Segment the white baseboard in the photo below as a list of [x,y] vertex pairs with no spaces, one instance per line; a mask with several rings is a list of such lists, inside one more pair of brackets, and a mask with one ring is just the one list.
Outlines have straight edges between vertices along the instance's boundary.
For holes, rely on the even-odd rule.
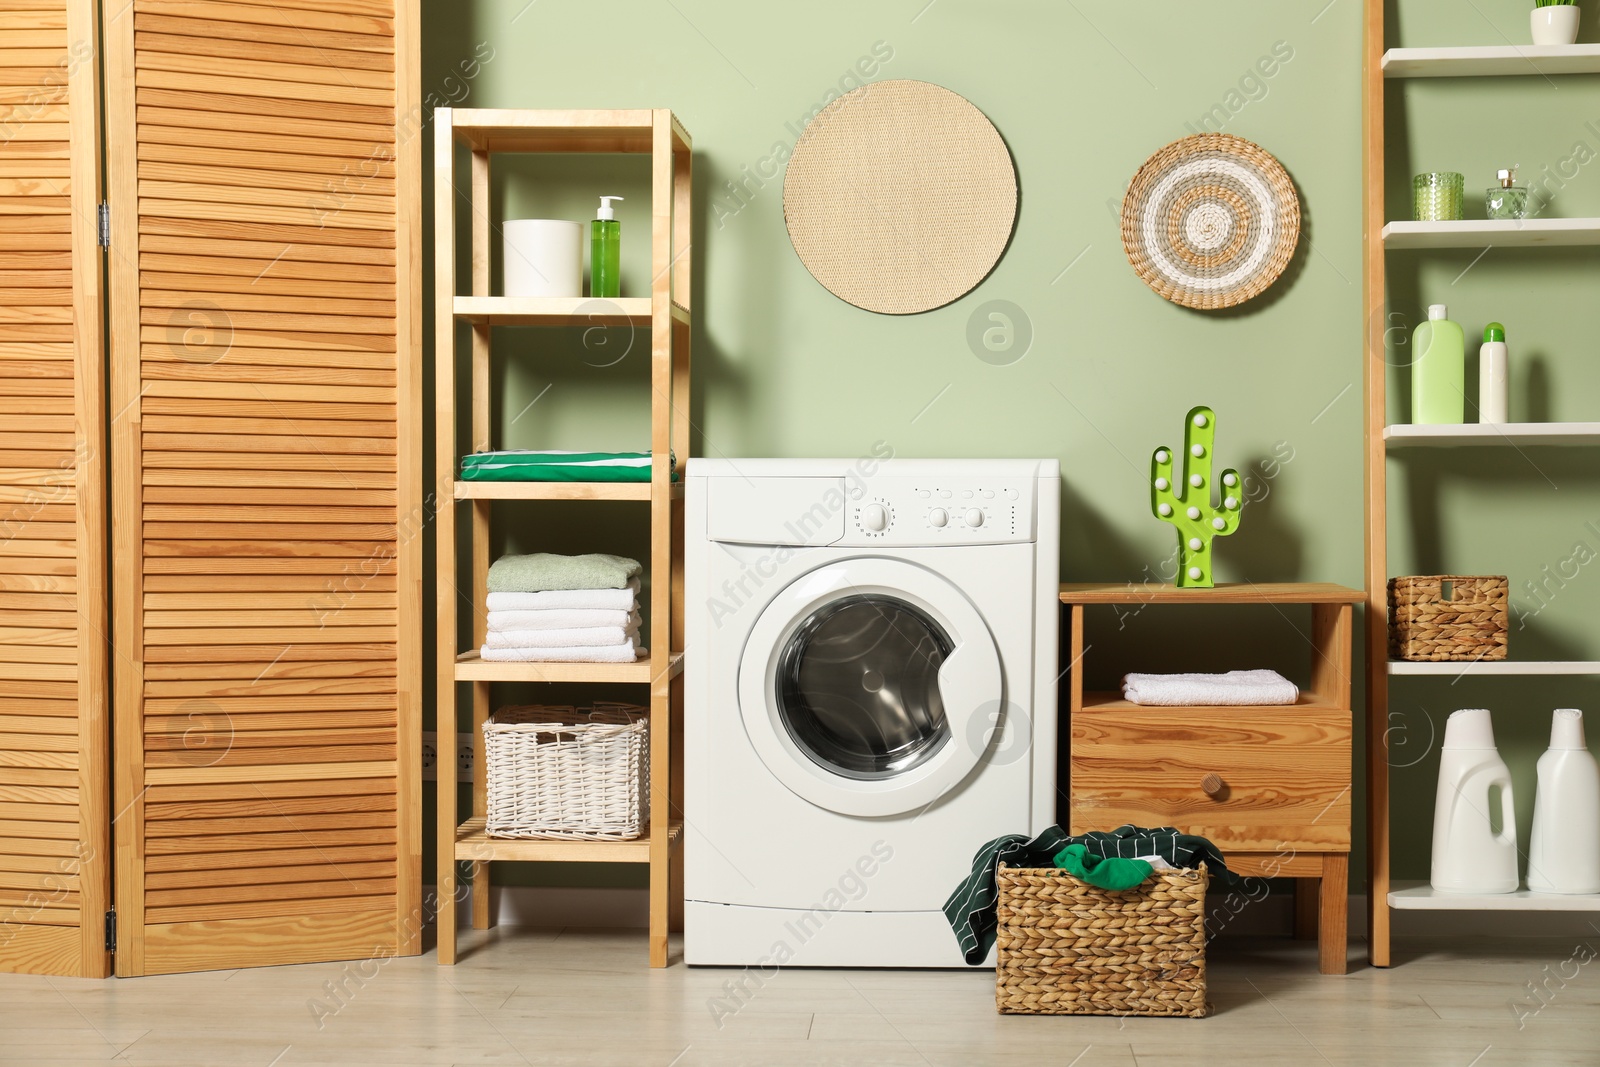
[[[646,928],[648,924],[648,891],[644,888],[495,886],[490,900],[496,926]],[[1477,912],[1433,911],[1392,911],[1392,933],[1398,937],[1594,937],[1600,928],[1590,925],[1593,913],[1527,912],[1499,913],[1490,916]],[[1281,892],[1256,901],[1215,891],[1208,902],[1208,929],[1217,937],[1285,936],[1293,931],[1293,895]],[[1367,899],[1364,893],[1350,895],[1348,923],[1350,939],[1364,939],[1367,932]],[[457,904],[458,922],[464,927],[470,925],[470,897]],[[424,886],[424,899],[432,899],[434,887]]]

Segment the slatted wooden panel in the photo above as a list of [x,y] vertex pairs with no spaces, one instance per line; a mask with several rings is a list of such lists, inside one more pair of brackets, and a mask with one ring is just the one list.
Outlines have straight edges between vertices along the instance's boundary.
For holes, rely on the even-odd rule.
[[110,861],[108,846],[104,461],[104,395],[100,263],[95,233],[98,147],[93,7],[89,0],[12,0],[0,6],[0,970],[98,977],[109,972],[103,932]]
[[117,781],[120,975],[366,956],[419,951],[418,696],[420,682],[419,285],[415,0],[135,0],[127,14],[107,22],[108,135],[113,223],[113,391],[117,410],[115,492],[118,673]]

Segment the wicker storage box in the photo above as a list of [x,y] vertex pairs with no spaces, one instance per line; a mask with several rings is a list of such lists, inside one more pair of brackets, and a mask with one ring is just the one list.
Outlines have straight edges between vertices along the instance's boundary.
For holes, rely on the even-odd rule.
[[1388,588],[1390,613],[1389,654],[1392,659],[1411,661],[1456,661],[1501,660],[1506,659],[1508,631],[1508,581],[1506,576],[1435,575],[1391,578]]
[[998,868],[997,1008],[1000,1013],[1129,1015],[1202,1017],[1211,1012],[1206,1000],[1205,953],[1205,892],[1209,874],[1203,864],[1197,870],[1157,871],[1138,889],[1110,891],[1092,887],[1058,868]]
[[649,815],[649,745],[646,709],[631,704],[598,704],[593,707],[521,706],[502,708],[485,722],[486,832],[490,837],[625,840],[640,837]]

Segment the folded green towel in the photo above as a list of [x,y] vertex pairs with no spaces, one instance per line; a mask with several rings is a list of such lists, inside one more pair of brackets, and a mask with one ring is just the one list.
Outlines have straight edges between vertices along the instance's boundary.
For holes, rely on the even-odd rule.
[[642,571],[641,563],[633,559],[607,554],[563,555],[548,553],[503,556],[491,565],[488,575],[488,591],[497,593],[512,592],[528,593],[555,590],[621,589]]
[[1142,884],[1153,871],[1151,864],[1143,860],[1113,857],[1102,857],[1089,854],[1085,844],[1070,844],[1054,856],[1055,865],[1087,883],[1104,889],[1118,891],[1134,888]]
[[[616,482],[649,482],[652,470],[651,452],[612,453],[547,450],[502,450],[467,455],[461,459],[461,480],[466,481]],[[675,468],[671,478],[678,479]]]

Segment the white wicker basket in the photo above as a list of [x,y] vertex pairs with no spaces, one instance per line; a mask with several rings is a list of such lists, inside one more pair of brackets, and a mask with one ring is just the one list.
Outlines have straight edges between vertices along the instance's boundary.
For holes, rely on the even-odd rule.
[[649,814],[649,744],[647,710],[633,704],[598,704],[591,708],[524,706],[501,708],[484,723],[487,798],[486,831],[490,837],[625,840],[640,837]]

